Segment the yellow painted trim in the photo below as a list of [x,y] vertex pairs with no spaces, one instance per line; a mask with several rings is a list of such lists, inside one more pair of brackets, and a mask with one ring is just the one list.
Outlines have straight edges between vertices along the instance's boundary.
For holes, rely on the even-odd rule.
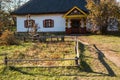
[[[79,8],[76,6],[73,7],[73,8],[66,13],[66,14],[62,17],[67,18],[67,15],[75,9],[76,9],[85,15],[83,16],[86,17],[87,17],[87,14]],[[71,17],[77,16],[79,15],[71,15]],[[82,16],[84,15],[80,15],[78,16]]]
[[70,18],[79,17],[87,17],[84,15],[73,15],[71,16],[66,16],[66,18],[72,17]]

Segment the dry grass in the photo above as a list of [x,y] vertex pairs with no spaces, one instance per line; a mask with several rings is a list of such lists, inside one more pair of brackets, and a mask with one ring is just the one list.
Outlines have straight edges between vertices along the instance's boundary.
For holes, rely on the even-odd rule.
[[[37,80],[74,80],[119,80],[120,78],[120,70],[117,66],[107,59],[108,58],[102,57],[102,58],[107,65],[112,69],[115,74],[115,75],[110,74],[108,70],[104,64],[101,61],[98,53],[95,52],[95,51],[91,45],[88,46],[82,45],[80,50],[83,54],[84,53],[82,58],[83,58],[84,63],[83,61],[80,67],[73,67],[69,68],[67,67],[61,68],[63,67],[53,68],[41,68],[35,67],[31,68],[21,67],[23,68],[15,67],[9,67],[8,69],[4,69],[6,68],[2,66],[1,65],[0,70],[1,75],[0,73],[1,80],[14,80],[12,79],[21,80],[32,80],[30,79]],[[47,44],[43,43],[38,44],[30,44],[26,46],[24,45],[21,47],[15,47],[19,49],[10,48],[5,50],[9,50],[12,49],[11,52],[16,52],[16,54],[11,54],[10,58],[11,57],[16,56],[16,57],[21,56],[21,58],[25,58],[26,60],[27,56],[29,59],[34,58],[41,58],[41,56],[47,59],[50,58],[57,58],[55,59],[62,58],[72,58],[74,55],[74,47],[73,49],[74,43],[65,42],[61,42],[59,43],[51,43]],[[41,64],[37,63],[37,62],[33,64],[33,63],[30,64],[37,65],[49,65],[47,66],[56,65],[73,65],[73,63],[68,61],[49,62],[48,62],[47,61],[45,62],[41,62]],[[96,43],[95,42],[89,39],[90,36],[86,37],[87,36],[81,36],[82,39],[86,40],[86,39],[94,43],[90,43],[92,44]],[[41,52],[37,54],[37,51]],[[51,54],[55,54],[54,56]],[[24,48],[24,49],[21,48],[25,47]],[[40,56],[35,56],[38,55]],[[94,39],[96,39],[95,37]],[[100,41],[99,39],[98,41]],[[63,54],[64,52],[64,56]],[[65,45],[66,44],[68,45]],[[26,53],[27,52],[29,53]],[[40,54],[41,53],[43,54]],[[4,70],[6,71],[3,71]]]
[[[12,54],[11,54],[7,57],[10,59],[28,59],[26,60],[33,59],[48,59],[46,60],[51,59],[60,59],[69,58],[73,58],[75,57],[75,53],[74,49],[75,43],[73,42],[56,42],[54,43],[33,43],[28,47],[24,49],[15,50],[11,51],[14,53]],[[46,61],[42,62],[44,61],[40,61],[36,63],[34,62],[25,62],[27,63],[23,62],[24,63],[20,62],[20,66],[21,64],[24,65],[22,64],[27,65],[31,65],[29,64],[34,65],[38,66],[36,65],[46,66],[44,65],[48,66],[50,65],[63,66],[61,65],[65,66],[66,64],[60,62],[62,61],[56,61],[58,62],[54,61]],[[74,65],[74,61],[67,61],[69,62],[65,61],[68,63],[67,66]],[[17,64],[18,66],[18,63]]]
[[96,35],[93,35],[89,36],[83,36],[79,37],[79,39],[85,42],[89,43],[89,45],[91,45],[96,44],[98,47],[99,48],[103,51],[110,51],[112,53],[117,54],[115,55],[120,56],[120,42],[119,44],[120,40],[120,37],[112,36],[108,36]]
[[118,36],[112,36],[108,35],[110,36],[106,35],[91,35],[87,36],[83,36],[79,37],[80,40],[86,42],[90,45],[93,46],[94,43],[98,48],[98,49],[102,51],[107,59],[111,61],[116,65],[119,67],[120,67],[120,62],[119,64],[120,58],[120,42],[119,44],[120,40],[120,37]]

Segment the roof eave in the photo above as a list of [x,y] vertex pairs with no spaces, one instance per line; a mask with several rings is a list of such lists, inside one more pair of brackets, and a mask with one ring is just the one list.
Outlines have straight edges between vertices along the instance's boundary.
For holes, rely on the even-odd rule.
[[30,14],[35,15],[48,14],[65,14],[67,12],[48,12],[46,13],[11,13],[11,15],[26,15]]

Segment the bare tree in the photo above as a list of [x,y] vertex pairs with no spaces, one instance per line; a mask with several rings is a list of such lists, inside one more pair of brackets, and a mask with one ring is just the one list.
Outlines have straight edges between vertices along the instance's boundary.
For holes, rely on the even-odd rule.
[[29,0],[0,0],[0,31],[5,31],[3,30],[10,29],[10,30],[15,27],[12,26],[15,26],[16,22],[16,21],[15,17],[11,16],[10,13],[14,10],[18,8],[26,2]]
[[0,5],[2,9],[8,12],[10,12],[16,9],[22,5],[29,0],[0,0]]

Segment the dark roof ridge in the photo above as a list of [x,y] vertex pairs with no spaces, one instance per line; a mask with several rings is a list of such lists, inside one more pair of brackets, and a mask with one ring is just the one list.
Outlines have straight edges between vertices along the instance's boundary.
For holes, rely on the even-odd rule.
[[21,15],[26,14],[39,14],[46,13],[44,14],[49,13],[65,13],[66,12],[75,6],[79,7],[80,9],[86,12],[88,11],[85,6],[87,4],[86,1],[87,0],[29,0],[28,2],[24,4],[20,7],[13,11],[11,14]]

